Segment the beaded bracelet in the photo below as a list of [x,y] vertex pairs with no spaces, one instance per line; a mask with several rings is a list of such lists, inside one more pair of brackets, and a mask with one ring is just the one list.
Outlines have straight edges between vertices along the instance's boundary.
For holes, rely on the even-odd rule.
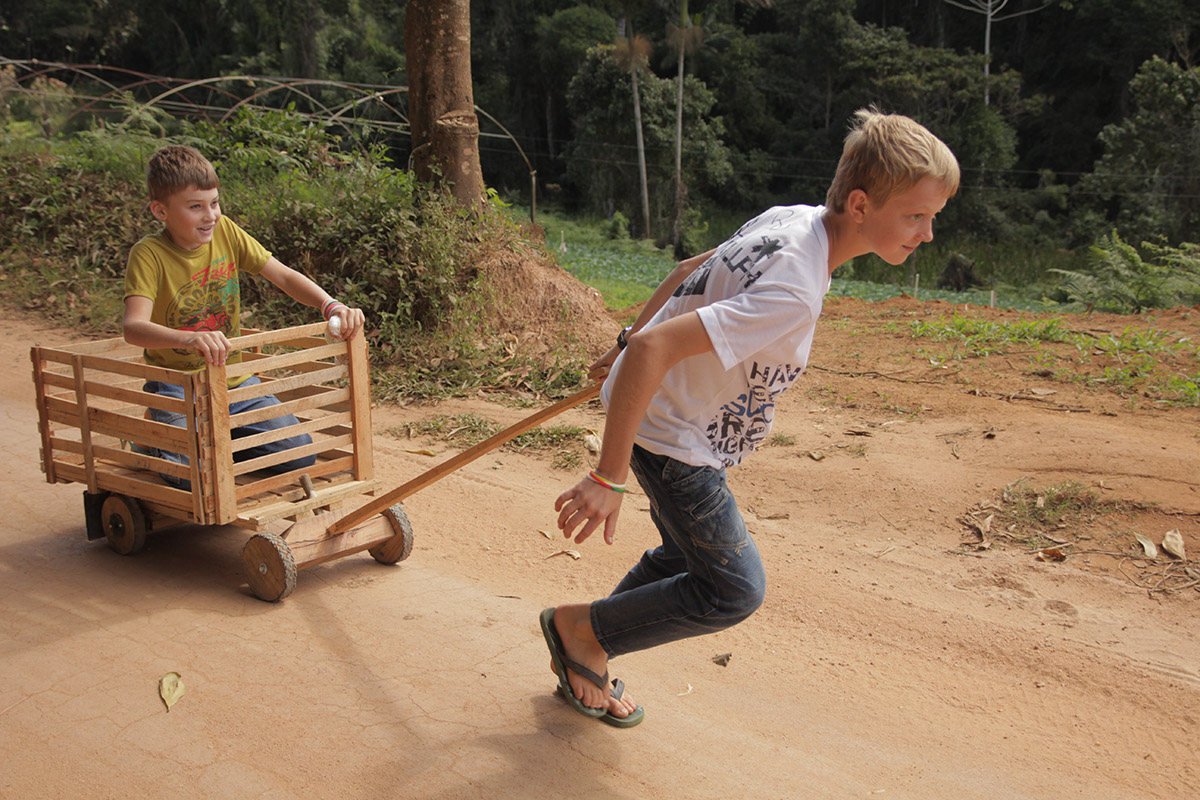
[[345,308],[345,304],[331,298],[331,299],[322,304],[321,312],[327,322],[333,312],[340,306]]
[[626,493],[626,484],[615,484],[599,476],[595,471],[590,471],[587,477],[594,482],[606,488],[618,493]]

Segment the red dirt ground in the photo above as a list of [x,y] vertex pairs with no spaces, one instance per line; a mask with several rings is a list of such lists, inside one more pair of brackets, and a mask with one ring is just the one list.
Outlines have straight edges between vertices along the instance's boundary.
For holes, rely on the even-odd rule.
[[[956,359],[953,346],[910,337],[910,322],[967,314],[1005,323],[1034,316],[902,299],[879,304],[833,299],[827,304],[808,374],[782,399],[774,432],[787,436],[729,475],[768,567],[769,595],[759,614],[727,632],[622,657],[612,665],[648,712],[641,727],[619,731],[574,714],[556,696],[536,616],[543,607],[606,593],[655,536],[642,495],[628,497],[615,544],[569,545],[554,537],[553,499],[580,474],[553,468],[551,454],[497,451],[405,501],[417,533],[412,558],[390,568],[356,555],[303,571],[292,597],[271,605],[251,597],[240,574],[244,530],[179,527],[151,534],[144,552],[126,558],[84,538],[81,486],[47,485],[39,473],[28,345],[70,342],[72,334],[17,317],[0,322],[3,434],[0,630],[0,797],[643,798],[1179,799],[1200,796],[1200,638],[1197,626],[1200,537],[1200,411],[1114,391],[1113,383],[1064,382],[1065,373],[1104,378],[1103,337],[1150,326],[1200,342],[1200,310],[1184,309],[1138,318],[1090,316],[1068,321],[1097,340],[1095,352],[1056,345],[1058,378],[1037,345],[980,358]],[[1109,504],[1051,530],[1067,560],[1045,562],[996,520],[982,539],[963,519],[1001,513],[1004,488],[1023,478],[1036,492],[1075,481]],[[424,407],[374,409],[376,461],[385,487],[397,485],[454,451],[446,443],[382,433],[437,414],[473,412],[507,424],[529,413],[479,398]],[[1172,528],[1182,533],[1190,561],[1137,559],[1136,531],[1159,543]],[[157,681],[168,671],[181,672],[187,692],[168,714],[157,694]],[[602,428],[595,405],[566,413],[558,422]],[[1193,354],[1173,368],[1195,376]]]

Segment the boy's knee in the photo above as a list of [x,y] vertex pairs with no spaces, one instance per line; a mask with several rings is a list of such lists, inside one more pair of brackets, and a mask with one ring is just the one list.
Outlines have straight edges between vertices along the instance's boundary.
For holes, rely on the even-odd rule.
[[761,607],[765,599],[765,586],[761,584],[754,584],[746,588],[732,597],[728,606],[722,614],[730,620],[730,624],[736,624],[748,618]]

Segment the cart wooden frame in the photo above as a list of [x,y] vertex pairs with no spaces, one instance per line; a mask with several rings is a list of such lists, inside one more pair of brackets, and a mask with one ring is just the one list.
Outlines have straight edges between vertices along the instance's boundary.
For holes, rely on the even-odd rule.
[[[88,539],[106,538],[112,548],[127,555],[140,549],[149,530],[185,522],[207,525],[235,525],[254,532],[242,555],[250,589],[264,600],[280,600],[293,590],[297,570],[366,549],[386,564],[407,557],[412,545],[412,529],[398,504],[371,523],[336,535],[318,525],[320,533],[298,540],[288,534],[296,520],[311,517],[335,519],[333,510],[349,499],[375,493],[367,348],[361,333],[348,341],[328,341],[324,322],[271,331],[251,331],[232,340],[243,361],[189,373],[145,364],[140,350],[117,338],[59,347],[34,346],[31,351],[41,442],[41,467],[49,483],[83,483]],[[305,432],[314,440],[306,446],[248,460],[234,459],[241,450]],[[231,431],[243,424],[291,413],[300,424],[263,434],[234,439]],[[273,393],[282,405],[229,416],[229,402]],[[265,468],[305,455],[315,455],[317,463],[305,469],[271,475]],[[184,387],[182,401],[141,390],[146,381],[168,382]],[[185,414],[186,427],[176,427],[147,419],[149,407]],[[228,388],[228,379],[253,375],[260,377],[260,384]],[[159,449],[188,455],[186,466],[156,456]],[[191,490],[174,488],[161,478],[162,473],[190,481]]]

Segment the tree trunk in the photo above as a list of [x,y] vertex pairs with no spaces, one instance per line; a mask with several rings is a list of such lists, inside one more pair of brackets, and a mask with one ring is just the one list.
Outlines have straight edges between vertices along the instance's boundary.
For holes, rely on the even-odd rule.
[[409,122],[411,134],[413,167],[419,181],[443,181],[462,204],[472,207],[481,205],[484,188],[478,150],[479,124],[474,110],[470,55],[470,29],[469,0],[409,0],[406,11],[405,38],[409,95]]
[[640,236],[647,239],[650,235],[650,209],[649,205],[647,171],[641,113],[638,80],[638,66],[635,61],[632,70],[632,89],[638,159],[642,198],[643,218],[643,228]]

